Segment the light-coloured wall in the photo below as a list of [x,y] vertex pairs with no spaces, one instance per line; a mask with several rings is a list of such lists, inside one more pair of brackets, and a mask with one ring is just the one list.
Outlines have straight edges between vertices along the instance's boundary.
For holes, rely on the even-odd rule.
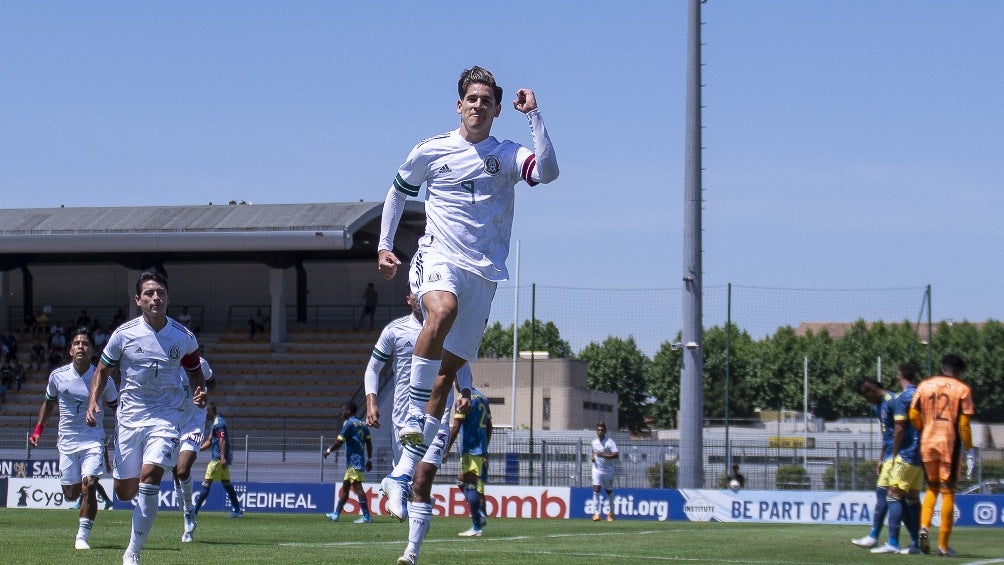
[[[612,430],[617,428],[618,413],[617,394],[587,390],[586,385],[586,366],[583,361],[572,359],[535,360],[534,369],[533,420],[535,429],[568,430],[593,430],[597,422],[604,421]],[[503,404],[492,404],[492,417],[494,425],[508,427],[512,424],[512,403],[513,366],[511,359],[479,359],[471,363],[474,386],[491,398],[504,400]],[[530,423],[530,361],[521,359],[517,361],[515,422],[517,428],[527,428]],[[543,398],[551,398],[551,416],[548,428],[544,428],[543,413]],[[586,402],[609,406],[612,411],[606,412],[583,409]]]

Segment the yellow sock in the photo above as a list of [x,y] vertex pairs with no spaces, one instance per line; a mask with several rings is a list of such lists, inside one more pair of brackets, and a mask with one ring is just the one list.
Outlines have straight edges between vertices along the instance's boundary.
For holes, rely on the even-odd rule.
[[933,513],[938,493],[935,490],[928,488],[925,492],[921,507],[920,520],[920,527],[929,531],[933,517]]
[[942,503],[941,506],[941,524],[939,528],[939,549],[949,549],[949,539],[952,531],[954,520],[954,491],[947,489],[941,492]]

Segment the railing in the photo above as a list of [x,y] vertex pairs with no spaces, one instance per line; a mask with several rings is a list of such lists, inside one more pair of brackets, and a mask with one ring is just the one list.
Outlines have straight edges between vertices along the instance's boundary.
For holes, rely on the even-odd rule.
[[[76,327],[76,321],[80,316],[82,310],[86,310],[87,314],[91,321],[90,328],[99,322],[104,329],[110,333],[112,328],[112,321],[120,309],[127,320],[129,318],[129,306],[88,306],[82,307],[78,306],[46,306],[46,311],[50,324],[57,322],[61,323],[67,333]],[[204,307],[200,305],[172,304],[168,310],[168,315],[177,318],[186,307],[192,319],[191,325],[192,329],[202,327],[204,323]],[[22,307],[10,306],[7,309],[9,322],[11,329],[26,331],[35,324],[34,313],[30,313],[31,317],[30,321],[26,318]]]
[[[813,490],[874,490],[876,452],[864,442],[842,442],[810,449],[807,454],[808,468],[802,467],[806,454],[763,446],[732,446],[732,462],[738,464],[746,479],[746,488],[756,490],[808,489]],[[499,429],[494,435],[489,456],[488,483],[501,485],[586,486],[591,485],[590,438],[566,440],[535,439],[531,450],[527,431]],[[301,436],[233,435],[234,460],[230,471],[235,481],[280,482],[338,482],[344,471],[344,452],[337,452],[325,459],[321,453],[336,437],[337,429],[329,435]],[[675,462],[678,451],[677,442],[641,440],[617,440],[621,459],[617,463],[615,488],[671,488],[675,486]],[[0,430],[0,460],[56,460],[55,434],[43,435],[39,448],[29,449],[26,431]],[[705,442],[704,488],[725,488],[727,468],[724,443]],[[959,491],[971,485],[1004,478],[996,476],[1004,459],[1004,449],[980,450],[973,478],[959,481]],[[387,432],[378,431],[374,442],[373,471],[367,474],[368,481],[375,481],[392,470],[391,448]],[[437,476],[437,481],[447,483],[455,482],[459,467],[459,457],[454,449]],[[780,476],[778,469],[789,467],[806,469],[803,477]],[[195,464],[203,469],[208,458],[203,457]]]
[[[302,321],[298,318],[297,305],[287,305],[285,309],[285,317],[288,329],[325,330],[354,330],[359,328],[363,306],[358,304],[329,304],[325,305],[313,305],[305,307],[305,317]],[[269,316],[270,309],[269,305],[231,305],[228,310],[226,325],[226,330],[249,330],[249,321],[255,318],[259,309],[265,316]],[[378,330],[394,319],[408,314],[411,310],[405,305],[378,305],[374,313],[372,329]],[[363,329],[370,329],[369,319],[365,320]]]

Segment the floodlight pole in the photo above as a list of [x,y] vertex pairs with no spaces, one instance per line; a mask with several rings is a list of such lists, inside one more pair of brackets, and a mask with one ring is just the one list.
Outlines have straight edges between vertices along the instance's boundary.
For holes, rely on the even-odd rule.
[[682,308],[683,312],[680,399],[680,454],[678,470],[678,488],[704,488],[703,461],[703,361],[702,292],[701,229],[702,186],[701,177],[701,0],[689,0],[686,114],[683,273]]

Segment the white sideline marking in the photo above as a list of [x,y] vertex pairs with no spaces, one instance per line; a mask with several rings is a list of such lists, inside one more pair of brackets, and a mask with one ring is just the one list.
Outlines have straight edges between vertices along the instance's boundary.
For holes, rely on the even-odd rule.
[[[388,545],[400,545],[404,540],[390,540],[381,542],[371,541],[320,542],[282,542],[277,545],[283,547],[324,547]],[[606,536],[640,535],[674,533],[689,531],[684,529],[675,529],[673,530],[641,531],[637,532],[591,532],[560,534],[552,534],[540,537],[547,538],[586,537],[592,538]],[[534,538],[530,536],[511,536],[507,537],[484,537],[479,539],[479,543],[499,541],[516,541]],[[423,544],[451,542],[449,543],[464,543],[464,540],[449,538],[442,539],[426,539]]]
[[1000,563],[1004,563],[1004,558],[995,558],[993,559],[978,561],[968,562],[959,565],[988,565]]

